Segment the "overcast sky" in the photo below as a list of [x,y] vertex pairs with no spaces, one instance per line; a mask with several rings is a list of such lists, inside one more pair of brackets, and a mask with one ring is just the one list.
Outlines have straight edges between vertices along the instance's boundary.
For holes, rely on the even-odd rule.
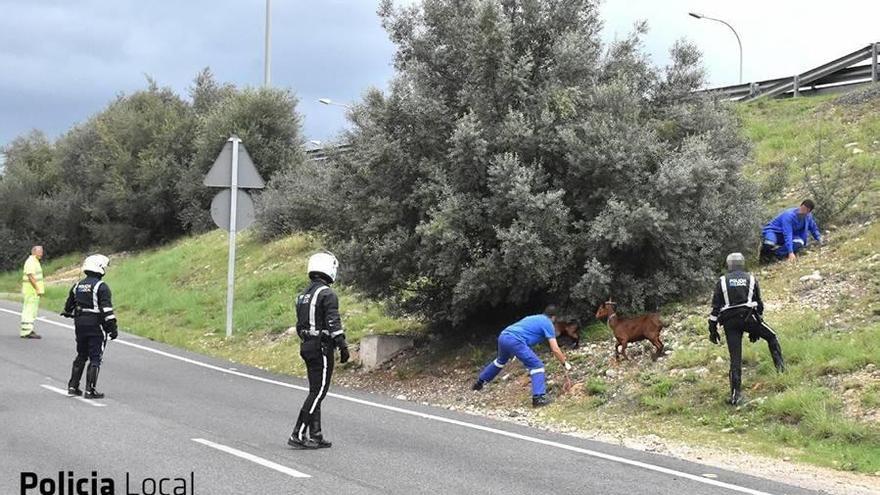
[[[219,80],[242,85],[261,85],[263,72],[264,0],[0,0],[0,145],[35,127],[54,137],[103,108],[116,94],[132,92],[145,86],[145,74],[183,94],[202,67],[210,66]],[[880,1],[840,0],[814,7],[810,2],[782,0],[699,1],[695,0],[608,0],[602,5],[606,41],[625,35],[636,20],[647,19],[651,30],[645,44],[657,64],[665,64],[667,50],[677,38],[688,37],[703,50],[712,86],[737,83],[737,45],[732,33],[720,23],[688,17],[688,10],[725,19],[738,30],[744,46],[744,82],[783,76],[803,71],[880,39]],[[330,140],[345,124],[343,108],[322,106],[315,100],[325,96],[341,102],[356,100],[367,86],[384,87],[390,77],[393,48],[379,24],[374,0],[273,0],[272,84],[292,88],[299,97],[307,139]]]

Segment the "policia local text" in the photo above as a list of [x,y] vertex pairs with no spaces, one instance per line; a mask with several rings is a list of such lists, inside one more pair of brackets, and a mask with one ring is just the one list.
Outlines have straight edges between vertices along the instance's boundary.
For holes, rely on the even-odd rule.
[[90,477],[77,477],[73,471],[59,471],[55,477],[42,478],[33,472],[21,472],[20,495],[114,495],[118,493],[124,495],[195,495],[194,484],[194,473],[190,472],[188,478],[145,478],[139,482],[131,480],[130,473],[126,473],[124,487],[125,491],[117,493],[115,479],[107,477],[98,477],[97,471],[92,471]]

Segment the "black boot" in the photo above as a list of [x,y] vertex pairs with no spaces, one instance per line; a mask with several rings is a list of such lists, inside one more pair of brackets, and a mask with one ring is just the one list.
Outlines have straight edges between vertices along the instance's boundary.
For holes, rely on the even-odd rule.
[[762,244],[760,251],[759,258],[759,263],[762,265],[773,263],[777,259],[775,253],[776,247],[765,244]]
[[68,384],[68,395],[73,396],[82,396],[83,392],[80,388],[80,384],[83,373],[85,369],[85,362],[81,362],[78,360],[74,360],[72,367],[71,377]]
[[479,391],[483,389],[486,382],[480,379],[477,379],[471,388],[475,391]]
[[781,347],[777,339],[774,338],[768,342],[770,350],[771,356],[773,360],[775,367],[778,373],[785,373],[785,366],[783,357]]
[[532,402],[534,407],[539,407],[546,406],[552,402],[546,394],[539,394],[537,395],[533,395],[533,399]]
[[287,442],[289,446],[299,449],[317,449],[318,445],[306,436],[306,430],[309,423],[309,414],[301,410],[294,428]]
[[319,409],[312,414],[309,429],[310,431],[309,436],[311,440],[317,444],[318,448],[328,448],[332,446],[332,443],[324,439],[322,432],[321,421],[321,413]]
[[101,399],[105,397],[105,394],[98,392],[95,387],[97,382],[100,366],[90,363],[88,369],[86,377],[86,390],[84,396],[87,399]]
[[728,401],[729,404],[735,406],[739,405],[742,401],[741,386],[741,379],[740,374],[730,373],[730,384],[731,392],[730,397]]

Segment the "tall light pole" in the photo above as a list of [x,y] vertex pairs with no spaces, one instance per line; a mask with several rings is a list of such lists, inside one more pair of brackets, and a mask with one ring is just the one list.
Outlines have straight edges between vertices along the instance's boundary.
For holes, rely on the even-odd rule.
[[689,15],[697,19],[705,19],[714,21],[719,22],[727,26],[734,34],[738,43],[739,49],[739,83],[742,84],[742,69],[743,61],[742,46],[740,38],[738,34],[734,28],[728,23],[723,20],[710,17],[697,13],[691,12],[690,11]]
[[271,43],[271,0],[266,0],[265,34],[264,73],[264,87],[270,87]]
[[321,98],[317,101],[325,105],[333,106],[337,106],[345,108],[351,110],[352,106],[348,104],[336,102],[328,98]]

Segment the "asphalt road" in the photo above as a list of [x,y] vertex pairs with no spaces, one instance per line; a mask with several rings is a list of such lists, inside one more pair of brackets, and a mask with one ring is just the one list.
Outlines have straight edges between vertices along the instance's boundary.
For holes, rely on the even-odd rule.
[[36,326],[43,340],[19,339],[19,305],[0,301],[0,495],[22,493],[22,472],[33,472],[42,480],[73,472],[73,479],[112,478],[117,493],[128,495],[162,493],[151,484],[165,478],[165,494],[186,483],[187,494],[415,494],[683,494],[799,494],[816,493],[767,480],[661,456],[351,390],[334,387],[323,405],[324,435],[335,444],[331,449],[298,452],[285,444],[305,394],[305,381],[183,351],[124,333],[108,346],[98,388],[108,395],[103,401],[89,401],[63,396],[75,349],[71,321],[45,313]]

